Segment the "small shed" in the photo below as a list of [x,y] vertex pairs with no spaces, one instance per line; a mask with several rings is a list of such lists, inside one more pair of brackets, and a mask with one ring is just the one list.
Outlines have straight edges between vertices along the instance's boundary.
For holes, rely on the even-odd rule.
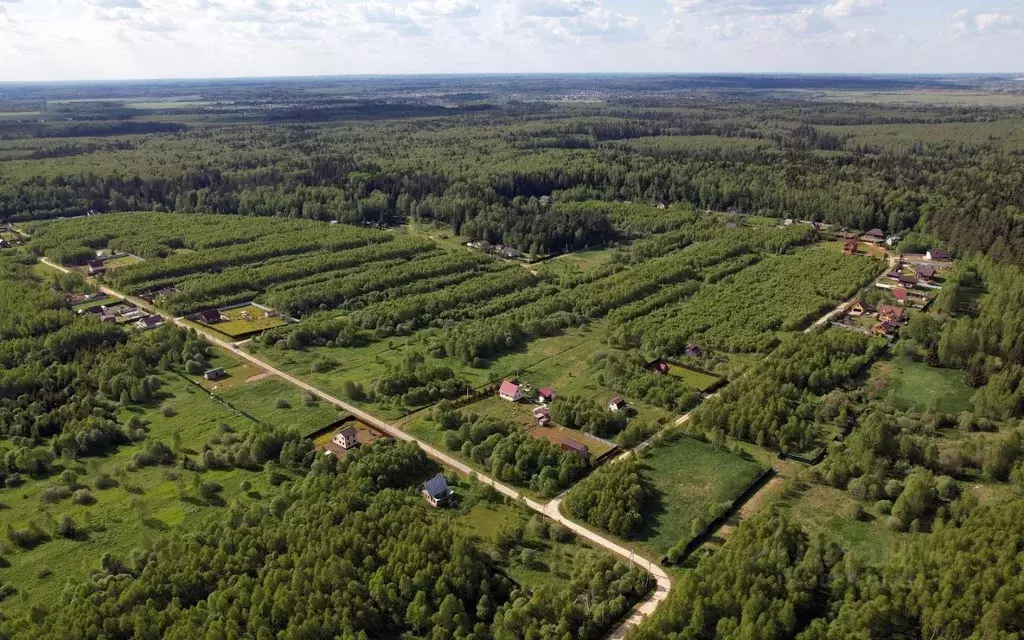
[[627,403],[622,397],[618,396],[614,396],[609,400],[608,405],[608,409],[612,411],[619,411],[623,410],[627,407]]
[[423,486],[423,492],[429,503],[435,507],[444,506],[449,503],[451,496],[451,491],[444,476],[439,473],[432,478],[426,481]]
[[932,249],[925,253],[925,257],[927,260],[938,261],[946,261],[950,260],[950,255],[948,251],[941,249]]
[[866,313],[867,309],[863,302],[860,300],[858,300],[850,307],[849,314],[854,317],[860,317]]
[[687,357],[698,358],[702,358],[705,354],[704,350],[700,346],[695,343],[690,343],[685,346],[684,353]]
[[929,281],[933,279],[937,273],[937,269],[932,266],[922,266],[915,268],[915,272],[920,279],[925,281]]
[[358,441],[357,437],[358,433],[356,428],[352,426],[349,426],[334,435],[332,439],[335,444],[346,450],[353,448],[358,445]]
[[507,246],[500,250],[500,254],[501,256],[507,259],[514,259],[519,258],[520,254],[516,248]]
[[517,402],[522,399],[522,395],[520,387],[517,383],[507,380],[502,382],[499,388],[499,397],[510,402]]
[[218,380],[224,377],[226,374],[225,370],[219,367],[217,368],[213,368],[204,372],[203,376],[205,380],[210,381]]
[[554,390],[548,387],[542,387],[538,389],[538,401],[542,403],[550,403],[554,399],[555,395]]
[[844,254],[852,256],[858,254],[858,242],[855,240],[848,240],[844,243],[843,250]]
[[103,272],[106,268],[104,264],[103,260],[92,260],[87,262],[87,270],[90,275],[94,275]]
[[550,410],[546,407],[539,407],[533,410],[533,415],[537,422],[541,426],[547,426],[550,422]]

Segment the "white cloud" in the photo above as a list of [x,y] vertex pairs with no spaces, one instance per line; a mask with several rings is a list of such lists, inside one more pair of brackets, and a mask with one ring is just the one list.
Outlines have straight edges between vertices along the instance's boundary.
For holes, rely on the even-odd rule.
[[509,0],[499,8],[500,27],[508,35],[518,32],[544,40],[565,41],[579,44],[592,40],[615,42],[637,41],[646,38],[643,21],[637,16],[609,10],[596,0]]
[[698,13],[728,15],[765,15],[786,14],[813,5],[818,4],[817,0],[666,0],[676,13]]
[[996,12],[976,14],[971,9],[962,9],[952,14],[953,24],[952,29],[953,35],[964,36],[975,36],[1013,34],[1021,33],[1021,25],[1017,18],[1011,15]]
[[412,11],[424,16],[465,17],[476,16],[480,14],[480,6],[470,0],[422,0],[424,1],[413,2],[410,6]]
[[98,0],[95,4],[97,7],[105,9],[143,9],[144,7],[140,0]]
[[832,18],[840,18],[855,17],[880,14],[885,8],[885,0],[838,0],[834,3],[827,6],[824,11],[825,16]]
[[836,26],[813,9],[807,8],[788,14],[767,16],[757,19],[764,25],[774,32],[777,37],[801,37],[818,36],[836,31]]
[[559,18],[576,17],[599,8],[599,4],[593,0],[525,0],[519,4],[519,10],[523,15],[547,18]]
[[746,36],[747,31],[731,19],[714,24],[707,28],[706,32],[711,39],[721,41],[729,41],[741,39]]
[[869,45],[874,46],[879,46],[884,44],[889,41],[885,36],[881,34],[874,28],[869,28],[860,30],[849,30],[844,32],[843,36],[847,43],[859,46]]

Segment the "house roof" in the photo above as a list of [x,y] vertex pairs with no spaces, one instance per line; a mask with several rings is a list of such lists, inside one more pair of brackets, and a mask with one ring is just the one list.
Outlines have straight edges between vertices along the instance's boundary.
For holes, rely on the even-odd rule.
[[546,416],[550,416],[550,410],[545,407],[539,407],[533,410],[533,415],[536,417]]
[[944,259],[949,258],[950,254],[946,250],[940,249],[932,249],[927,252],[931,255],[933,259]]
[[625,405],[626,403],[622,397],[618,396],[613,396],[610,400],[610,404],[618,406]]
[[449,489],[446,479],[442,474],[439,473],[424,483],[424,488],[429,495],[436,499],[448,495]]
[[873,228],[865,233],[864,235],[880,238],[884,238],[885,236],[884,232],[878,228]]
[[853,239],[849,239],[844,243],[844,247],[857,249],[858,245],[857,241]]
[[221,312],[215,309],[210,309],[208,310],[200,311],[192,316],[192,318],[206,323],[217,322],[221,319]]
[[346,437],[355,437],[357,434],[357,430],[354,426],[349,426],[344,429],[337,434]]
[[204,375],[207,374],[214,374],[223,373],[224,369],[219,367],[217,368],[213,368],[206,371],[205,371]]
[[542,387],[538,389],[538,395],[545,397],[550,397],[554,395],[554,391],[548,387]]
[[921,267],[917,267],[915,270],[918,275],[925,278],[933,278],[937,271],[935,267],[927,266],[923,266]]
[[890,305],[884,305],[879,308],[879,316],[884,316],[888,315],[897,318],[901,318],[903,314],[904,310],[902,307]]
[[568,449],[579,452],[587,452],[588,448],[586,445],[569,438],[565,438],[567,439],[562,440],[562,446]]
[[505,395],[514,396],[519,393],[519,386],[512,382],[507,380],[502,382],[499,389],[499,394]]
[[86,263],[89,268],[103,268],[105,263],[101,260],[91,260]]
[[907,297],[907,293],[906,289],[901,288],[897,288],[892,291],[892,296],[898,300],[905,300]]
[[145,326],[151,327],[162,323],[164,319],[160,316],[155,315],[151,315],[140,319],[138,322]]
[[901,283],[912,284],[918,284],[918,278],[905,274],[901,274],[898,279]]

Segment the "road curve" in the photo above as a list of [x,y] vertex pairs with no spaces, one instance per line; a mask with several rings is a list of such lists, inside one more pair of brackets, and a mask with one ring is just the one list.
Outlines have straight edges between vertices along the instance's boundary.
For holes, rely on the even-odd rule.
[[[464,474],[474,474],[480,482],[489,485],[502,494],[524,504],[530,509],[547,517],[572,530],[579,536],[618,555],[650,573],[656,581],[656,586],[647,599],[635,606],[626,619],[608,636],[613,639],[623,638],[628,629],[638,624],[658,607],[667,597],[672,585],[670,577],[659,565],[576,523],[562,515],[559,509],[564,493],[545,504],[526,497],[513,488],[479,472],[444,452],[363,410],[325,392],[277,368],[271,364],[239,348],[236,344],[225,341],[194,325],[187,324],[184,318],[174,317],[133,296],[129,296],[105,286],[98,286],[99,290],[108,295],[125,299],[186,329],[194,329],[208,341],[237,356],[346,411],[365,423],[377,428],[398,440],[414,442],[428,455],[444,465]],[[72,273],[69,269],[42,258],[42,263],[66,273]]]

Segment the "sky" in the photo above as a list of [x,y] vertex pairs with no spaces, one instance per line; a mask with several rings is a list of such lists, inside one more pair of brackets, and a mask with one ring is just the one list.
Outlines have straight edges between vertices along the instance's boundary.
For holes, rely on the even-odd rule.
[[571,72],[798,73],[1024,73],[1024,0],[0,0],[0,81],[147,79],[300,75]]

